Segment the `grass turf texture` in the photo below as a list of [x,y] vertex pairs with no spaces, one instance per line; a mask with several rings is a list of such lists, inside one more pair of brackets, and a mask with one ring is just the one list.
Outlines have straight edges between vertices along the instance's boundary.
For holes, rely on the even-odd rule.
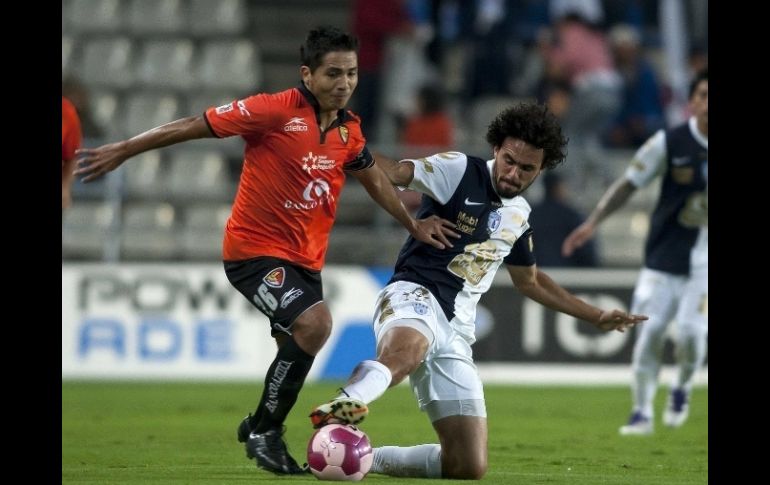
[[[316,483],[314,476],[280,477],[255,468],[254,461],[246,459],[243,445],[236,442],[236,426],[257,401],[261,387],[253,384],[169,383],[62,383],[62,484],[151,484]],[[628,418],[630,395],[628,388],[485,386],[489,423],[489,469],[483,484],[702,484],[708,481],[708,388],[695,388],[689,421],[680,429],[668,429],[659,422],[668,389],[662,386],[657,395],[655,435],[643,437],[620,437],[617,429]],[[398,386],[370,405],[370,416],[360,425],[374,445],[411,445],[437,441],[426,416],[419,411],[408,386]],[[290,451],[300,464],[305,461],[305,449],[312,430],[307,415],[314,405],[334,397],[339,383],[306,385],[289,417],[286,436]],[[426,483],[460,483],[449,480],[404,479],[370,474],[363,481],[392,485]]]

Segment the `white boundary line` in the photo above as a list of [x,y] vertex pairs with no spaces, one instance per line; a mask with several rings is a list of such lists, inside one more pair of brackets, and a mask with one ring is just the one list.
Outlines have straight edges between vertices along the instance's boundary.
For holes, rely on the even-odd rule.
[[[496,363],[476,363],[479,373],[484,384],[512,384],[570,386],[628,385],[632,378],[631,365],[578,364],[518,364]],[[659,382],[666,386],[672,382],[677,372],[676,366],[672,365],[662,367]],[[704,367],[696,373],[694,385],[699,386],[708,386],[708,367]]]

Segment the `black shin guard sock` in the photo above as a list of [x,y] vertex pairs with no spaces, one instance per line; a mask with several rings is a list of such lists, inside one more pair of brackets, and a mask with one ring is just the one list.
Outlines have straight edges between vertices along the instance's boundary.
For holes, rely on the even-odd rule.
[[256,415],[260,417],[254,428],[254,432],[260,433],[282,425],[297,399],[299,392],[315,358],[303,351],[292,338],[287,340],[285,344],[279,349],[275,359],[268,370],[265,380],[265,385]]

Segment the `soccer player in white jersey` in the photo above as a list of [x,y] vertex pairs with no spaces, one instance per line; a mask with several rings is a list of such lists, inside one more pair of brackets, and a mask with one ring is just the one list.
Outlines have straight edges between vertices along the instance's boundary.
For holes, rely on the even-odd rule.
[[490,125],[486,138],[493,149],[493,159],[486,160],[456,152],[443,153],[416,160],[391,161],[377,156],[377,160],[395,186],[416,190],[423,194],[419,217],[437,216],[455,223],[456,237],[451,247],[438,251],[410,237],[401,249],[392,279],[378,296],[373,324],[377,345],[377,359],[360,362],[337,398],[316,408],[310,418],[316,428],[332,422],[358,423],[368,412],[368,404],[408,376],[420,407],[430,418],[440,442],[409,447],[386,446],[375,448],[372,472],[397,476],[478,479],[487,471],[487,423],[483,387],[472,358],[475,329],[476,303],[490,287],[499,266],[504,262],[516,289],[539,303],[591,323],[604,330],[624,330],[647,318],[617,310],[601,310],[573,296],[536,267],[533,251],[532,231],[528,222],[530,207],[521,195],[544,170],[552,169],[564,160],[566,140],[555,118],[544,107],[534,104],[519,104],[503,111]]
[[568,255],[591,238],[602,221],[625,203],[637,188],[646,186],[657,176],[663,177],[659,199],[651,218],[651,226],[645,249],[645,262],[638,279],[633,298],[632,311],[646,313],[651,317],[639,333],[634,348],[632,362],[634,377],[632,384],[633,406],[629,422],[618,430],[623,435],[652,434],[654,429],[654,401],[667,327],[674,317],[679,325],[676,343],[678,367],[663,416],[663,424],[672,427],[680,427],[689,415],[689,399],[695,373],[705,359],[708,329],[708,75],[705,70],[698,74],[690,84],[689,104],[692,115],[688,121],[672,129],[658,131],[636,152],[626,173],[608,189],[586,221],[569,235],[563,243],[563,254]]

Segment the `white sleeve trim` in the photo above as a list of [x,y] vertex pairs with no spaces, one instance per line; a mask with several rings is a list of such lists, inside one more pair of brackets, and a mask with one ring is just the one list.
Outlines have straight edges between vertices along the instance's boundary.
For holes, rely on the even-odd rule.
[[659,130],[638,149],[625,173],[625,177],[637,188],[641,188],[646,186],[659,175],[664,171],[666,163],[666,143],[664,130]]
[[442,204],[447,203],[456,191],[464,175],[467,165],[467,156],[459,152],[445,152],[418,159],[407,159],[400,162],[408,161],[414,163],[414,178],[407,188],[423,193]]

